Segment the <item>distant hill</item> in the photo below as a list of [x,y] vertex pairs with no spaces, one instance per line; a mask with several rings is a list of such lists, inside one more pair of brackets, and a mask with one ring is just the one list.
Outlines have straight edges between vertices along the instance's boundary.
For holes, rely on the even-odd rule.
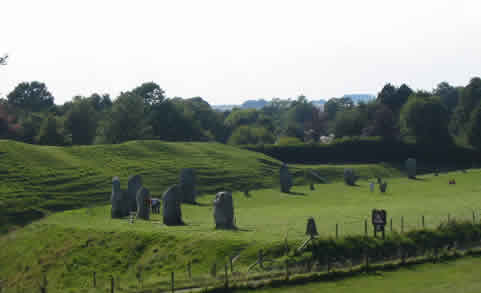
[[[214,110],[221,111],[229,111],[233,109],[233,108],[250,109],[261,109],[266,106],[271,102],[264,99],[260,99],[256,100],[248,100],[244,102],[240,105],[211,105],[211,106]],[[322,109],[324,104],[326,103],[326,100],[322,99],[318,100],[312,100],[311,102],[317,107]]]
[[367,102],[376,98],[374,95],[368,94],[347,94],[342,97],[344,98],[351,98],[354,103],[358,103],[362,101],[365,102]]

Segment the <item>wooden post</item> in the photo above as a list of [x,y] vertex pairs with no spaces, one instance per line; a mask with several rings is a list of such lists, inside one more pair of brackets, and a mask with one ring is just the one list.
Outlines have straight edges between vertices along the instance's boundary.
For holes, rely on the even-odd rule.
[[392,234],[393,230],[393,221],[391,216],[390,221],[390,231]]
[[369,270],[369,253],[368,248],[365,248],[365,266],[366,274]]
[[448,212],[448,221],[447,219],[449,225],[450,221],[450,214]]
[[365,219],[364,223],[365,233],[366,238],[368,235],[368,230],[367,219]]
[[422,227],[424,230],[425,226],[425,218],[423,214],[422,216]]
[[328,254],[326,256],[327,270],[328,275],[330,271],[330,258]]
[[110,290],[111,288],[110,292],[113,293],[115,292],[114,285],[115,285],[114,278],[115,277],[111,276],[111,286]]
[[233,257],[229,257],[230,265],[231,274],[233,274],[234,270],[233,263]]
[[286,257],[285,264],[285,273],[286,275],[285,276],[287,281],[289,278],[289,263],[287,258]]
[[336,223],[336,238],[337,240],[339,235],[338,234],[339,231],[338,230],[338,223]]
[[225,263],[225,288],[226,290],[229,286],[228,273],[228,265],[229,264]]
[[402,215],[401,217],[401,233],[405,232],[404,231],[404,219]]
[[96,288],[96,273],[94,270],[93,275],[93,288]]
[[174,293],[175,291],[175,278],[174,271],[172,271],[171,274],[171,292]]
[[40,289],[41,293],[47,293],[47,279],[45,273],[43,276],[43,283]]
[[475,212],[473,211],[472,213],[473,225],[475,224]]
[[192,262],[193,261],[189,260],[187,270],[188,268],[188,276],[191,281],[192,279],[192,272],[191,268]]

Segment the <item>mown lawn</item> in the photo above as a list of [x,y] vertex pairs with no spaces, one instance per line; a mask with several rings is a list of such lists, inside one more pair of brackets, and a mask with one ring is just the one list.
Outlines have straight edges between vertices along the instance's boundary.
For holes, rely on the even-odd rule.
[[[109,216],[109,207],[104,205],[57,213],[0,238],[0,260],[0,272],[11,286],[17,285],[34,286],[44,270],[59,288],[83,286],[88,283],[94,270],[98,273],[99,279],[106,280],[111,274],[121,277],[125,286],[137,286],[136,273],[141,272],[145,287],[168,286],[171,271],[175,271],[179,279],[186,279],[186,264],[191,260],[194,277],[206,276],[215,261],[222,269],[226,256],[239,255],[235,264],[237,270],[244,271],[255,261],[258,250],[263,249],[275,256],[287,236],[290,247],[297,247],[304,239],[306,219],[311,216],[315,218],[321,237],[334,236],[336,222],[339,226],[340,236],[364,232],[364,220],[369,219],[372,208],[384,208],[393,219],[393,228],[399,232],[401,215],[404,217],[405,230],[421,228],[421,215],[425,216],[426,227],[434,227],[449,216],[453,219],[472,219],[473,211],[477,222],[481,211],[480,190],[481,170],[470,170],[466,173],[458,172],[444,173],[437,176],[430,174],[419,176],[419,180],[411,180],[404,178],[388,178],[388,190],[384,195],[377,191],[370,193],[367,180],[359,181],[358,187],[350,187],[340,182],[317,184],[315,191],[310,191],[308,186],[295,186],[292,194],[282,194],[276,189],[253,190],[249,199],[239,192],[234,193],[236,221],[239,231],[215,231],[212,213],[213,192],[199,198],[200,206],[182,205],[182,211],[186,226],[180,227],[168,227],[161,224],[161,216],[155,215],[149,222],[139,221],[132,225],[125,219],[112,220]],[[448,185],[450,178],[456,178],[457,185]],[[154,194],[158,191],[151,187]]]
[[[254,291],[257,293],[286,293],[299,292],[312,293],[316,292],[343,293],[383,293],[387,292],[398,293],[410,293],[414,292],[431,293],[474,293],[481,292],[481,279],[479,275],[479,271],[481,267],[481,257],[467,257],[455,261],[433,264],[427,264],[400,269],[399,271],[387,272],[378,272],[370,274],[333,282],[326,282],[312,283],[300,286],[262,289]],[[248,291],[236,291],[239,293]]]

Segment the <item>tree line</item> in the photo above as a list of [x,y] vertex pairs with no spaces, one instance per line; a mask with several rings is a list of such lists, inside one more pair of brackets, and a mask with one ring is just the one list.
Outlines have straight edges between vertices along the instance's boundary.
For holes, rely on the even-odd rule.
[[[251,144],[285,144],[305,142],[317,143],[320,137],[334,134],[336,138],[349,137],[380,137],[385,140],[407,141],[425,144],[451,144],[470,145],[481,149],[481,78],[475,77],[465,86],[454,87],[444,81],[431,91],[413,90],[406,84],[397,87],[389,83],[384,86],[374,100],[355,103],[349,98],[331,98],[324,105],[323,110],[309,102],[305,96],[287,99],[274,98],[261,109],[247,109],[235,108],[229,111],[215,111],[201,96],[185,99],[178,97],[167,97],[165,91],[155,82],[146,82],[133,89],[123,92],[113,100],[109,94],[94,93],[89,96],[76,96],[62,105],[55,105],[54,98],[44,83],[36,81],[19,83],[5,98],[0,100],[0,138],[17,140],[34,144],[63,146],[68,145],[112,144],[141,139],[156,139],[170,141],[214,141],[236,145]],[[5,64],[6,58],[1,62]]]

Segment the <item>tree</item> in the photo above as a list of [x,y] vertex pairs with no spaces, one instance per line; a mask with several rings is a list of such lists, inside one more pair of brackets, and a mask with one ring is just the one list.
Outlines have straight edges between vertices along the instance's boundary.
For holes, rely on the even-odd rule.
[[163,89],[161,89],[159,85],[153,82],[146,82],[132,90],[132,93],[141,97],[146,105],[153,105],[161,103],[165,98],[165,93]]
[[441,102],[447,109],[451,114],[454,110],[458,102],[458,95],[459,91],[455,88],[450,85],[446,82],[442,82],[437,85],[437,86],[433,91],[434,96],[438,96],[441,98]]
[[275,139],[274,135],[271,132],[264,128],[259,126],[251,126],[243,125],[234,130],[228,141],[229,144],[241,145],[246,144],[270,144],[274,143]]
[[41,125],[38,137],[37,138],[37,142],[42,145],[46,145],[59,146],[64,145],[64,138],[61,133],[60,127],[56,118],[52,115],[47,115],[49,116],[45,117]]
[[356,109],[352,109],[350,110],[346,110],[339,113],[336,118],[335,127],[335,133],[336,137],[353,136],[360,136],[364,127],[365,123],[362,118],[359,111]]
[[144,111],[144,102],[142,97],[129,92],[125,93],[121,93],[119,97],[113,102],[112,110],[104,126],[103,132],[106,141],[112,143],[119,143],[131,140],[139,139],[144,137],[148,134],[149,130],[147,126]]
[[98,122],[97,119],[97,113],[93,107],[88,99],[82,98],[74,101],[70,109],[66,114],[65,127],[70,133],[72,137],[72,144],[77,145],[87,145],[92,144],[96,134]]
[[481,149],[481,105],[478,105],[476,109],[474,110],[473,111],[472,116],[469,127],[468,134],[468,139],[470,144],[475,147],[479,149]]
[[105,94],[101,95],[94,93],[88,99],[95,110],[99,112],[103,111],[111,107],[112,106],[112,102],[109,94]]
[[401,108],[407,101],[409,96],[413,94],[413,91],[406,84],[402,84],[399,88],[394,87],[391,83],[386,84],[378,95],[378,101],[383,104],[387,106],[395,113],[399,113]]
[[9,104],[16,106],[23,109],[36,112],[44,110],[52,106],[54,102],[54,98],[47,88],[45,84],[37,81],[30,82],[23,82],[16,86],[16,87],[7,97]]
[[451,141],[448,131],[448,114],[446,109],[442,105],[439,97],[432,97],[426,98],[415,96],[411,96],[406,104],[402,108],[400,120],[401,124],[401,132],[405,135],[414,137],[418,143],[435,144],[441,144],[450,143]]

